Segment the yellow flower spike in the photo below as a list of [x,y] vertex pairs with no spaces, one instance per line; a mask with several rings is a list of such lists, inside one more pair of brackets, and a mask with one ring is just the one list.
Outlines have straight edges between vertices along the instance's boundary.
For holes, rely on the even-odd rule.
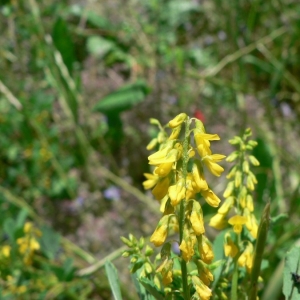
[[203,215],[202,210],[200,205],[196,200],[192,200],[193,203],[192,210],[190,217],[190,221],[193,229],[196,235],[199,235],[205,233],[204,223],[203,219]]
[[234,202],[234,197],[231,196],[230,198],[229,196],[218,210],[218,213],[221,214],[227,215],[232,206],[233,206]]
[[220,161],[227,156],[219,154],[211,154],[213,155],[208,155],[202,158],[202,160],[211,173],[216,176],[219,177],[224,170],[221,166],[216,163]]
[[227,223],[227,221],[225,219],[225,215],[223,214],[218,213],[210,219],[209,225],[214,228],[220,230],[221,230],[226,227]]
[[180,125],[186,120],[187,116],[187,114],[183,113],[181,113],[178,115],[168,123],[169,127],[172,128],[178,127]]
[[170,181],[169,177],[165,177],[158,181],[158,182],[152,191],[152,193],[157,200],[160,200],[164,198],[164,197],[168,192]]
[[196,160],[193,165],[192,169],[192,173],[194,181],[195,182],[197,187],[199,191],[204,190],[208,190],[208,185],[204,177],[203,170],[202,172],[202,167],[200,161]]
[[194,247],[196,243],[196,238],[194,234],[186,233],[188,234],[184,234],[184,238],[181,243],[179,247],[180,251],[181,249],[182,258],[187,262],[189,262],[193,256],[195,252],[194,249]]
[[226,198],[227,198],[232,195],[232,194],[234,190],[234,181],[230,181],[227,185],[227,186],[223,194],[223,197]]
[[148,145],[146,147],[147,150],[151,150],[154,149],[158,142],[158,140],[159,139],[156,138],[152,139]]
[[182,178],[177,181],[176,185],[169,186],[168,193],[171,200],[171,204],[174,206],[178,205],[182,199],[184,199],[186,194],[186,190],[184,180],[183,178]]
[[246,248],[242,254],[240,256],[238,260],[238,264],[242,267],[246,267],[247,272],[250,273],[253,266],[253,245],[250,243],[249,242]]
[[157,247],[161,246],[165,241],[167,236],[168,231],[169,215],[166,215],[162,217],[157,226],[154,232],[150,238],[150,242],[151,242]]
[[179,137],[181,129],[181,126],[177,126],[179,127],[175,127],[172,131],[172,132],[169,138],[167,139],[170,140],[175,140]]
[[210,242],[205,235],[200,235],[202,236],[197,237],[198,243],[198,247],[199,251],[202,261],[206,263],[206,264],[210,264],[214,258],[214,255],[212,246]]
[[197,294],[198,294],[198,298],[199,296],[201,300],[208,300],[211,298],[212,294],[212,290],[206,285],[196,276],[192,276],[192,282]]
[[157,183],[159,179],[159,176],[149,173],[144,173],[144,176],[148,179],[144,181],[143,184],[144,189],[150,189],[154,187]]
[[247,220],[247,218],[243,216],[236,215],[232,217],[228,220],[228,222],[229,224],[234,226],[233,227],[234,232],[238,234],[241,233],[242,229],[242,225],[246,224]]
[[220,202],[222,201],[215,195],[213,191],[209,189],[210,190],[202,191],[201,190],[201,194],[205,199],[208,204],[213,207],[218,207]]
[[168,163],[164,163],[160,164],[156,169],[155,167],[154,174],[155,174],[161,177],[164,177],[168,175],[172,169],[172,167],[174,163],[172,162]]
[[234,258],[237,254],[238,252],[238,248],[232,240],[230,235],[228,232],[225,236],[224,251],[226,257],[230,256],[230,257]]

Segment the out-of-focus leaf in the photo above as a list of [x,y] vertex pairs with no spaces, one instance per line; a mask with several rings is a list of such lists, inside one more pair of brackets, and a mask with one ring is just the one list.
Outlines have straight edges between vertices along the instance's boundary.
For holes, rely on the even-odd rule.
[[110,287],[111,289],[115,300],[122,300],[122,298],[120,286],[119,279],[116,268],[115,267],[110,261],[106,261],[105,266],[106,273],[109,281]]
[[102,58],[111,51],[116,48],[115,43],[111,41],[100,36],[92,36],[88,38],[87,43],[87,50],[93,55],[99,58]]
[[149,293],[155,297],[155,299],[159,300],[163,300],[165,299],[162,292],[158,290],[154,283],[148,279],[144,277],[143,277],[138,280],[141,282],[141,283]]
[[61,53],[64,62],[70,73],[72,73],[73,68],[73,64],[75,61],[75,57],[74,46],[72,40],[71,35],[68,29],[68,26],[64,19],[60,17],[58,17],[54,25],[52,35],[54,44],[59,52]]
[[54,259],[59,249],[60,245],[60,235],[50,228],[51,227],[44,226],[41,229],[42,233],[42,237],[40,239],[41,246],[42,250],[46,256],[50,259]]
[[114,112],[121,112],[127,110],[131,108],[135,105],[143,101],[148,93],[149,93],[149,89],[147,85],[142,81],[137,81],[137,82],[124,86],[101,99],[94,107],[93,111],[99,111],[103,113],[108,114]]
[[296,274],[300,274],[300,247],[293,247],[287,254],[285,260],[285,264],[283,278],[283,294],[285,295],[286,299],[292,300],[296,300],[300,299],[300,283],[295,282],[295,280],[293,280],[293,276],[292,273]]

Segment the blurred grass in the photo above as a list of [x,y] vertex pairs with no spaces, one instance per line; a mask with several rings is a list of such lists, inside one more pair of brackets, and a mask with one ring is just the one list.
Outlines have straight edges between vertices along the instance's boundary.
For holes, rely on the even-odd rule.
[[[260,0],[231,2],[217,1],[129,1],[122,3],[118,1],[100,2],[87,1],[84,5],[74,2],[59,3],[49,0],[42,2],[31,1],[5,1],[0,4],[1,17],[0,22],[0,90],[1,94],[0,111],[1,147],[0,154],[1,212],[4,216],[14,214],[14,209],[4,199],[26,199],[11,204],[26,208],[35,220],[42,219],[76,241],[79,233],[83,232],[77,245],[84,245],[82,251],[90,252],[94,244],[108,243],[99,253],[93,253],[103,264],[104,256],[120,245],[118,237],[131,231],[150,235],[152,228],[151,220],[156,218],[157,205],[142,190],[142,173],[148,171],[145,147],[153,135],[153,128],[148,125],[148,118],[153,117],[165,122],[182,110],[193,116],[200,111],[204,116],[209,131],[218,133],[223,141],[219,149],[220,153],[231,152],[225,141],[250,126],[260,142],[255,154],[262,163],[257,175],[259,182],[256,200],[261,213],[267,201],[271,200],[271,217],[281,213],[289,213],[289,220],[270,230],[266,252],[270,267],[263,271],[266,292],[271,289],[273,274],[280,265],[284,254],[298,237],[299,216],[300,154],[300,100],[299,65],[300,3],[286,0],[266,2]],[[151,90],[140,102],[124,111],[115,110],[112,116],[93,109],[107,96],[114,98],[114,92],[129,84],[133,84],[141,78]],[[96,232],[106,230],[103,224],[88,228],[86,220],[91,215],[114,230],[106,241]],[[117,187],[121,199],[109,201],[107,191],[110,186]],[[218,184],[220,195],[225,183],[222,179]],[[280,289],[273,299],[280,299]],[[88,240],[87,232],[95,232]],[[84,204],[76,204],[83,197]],[[95,257],[86,261],[95,263]]]

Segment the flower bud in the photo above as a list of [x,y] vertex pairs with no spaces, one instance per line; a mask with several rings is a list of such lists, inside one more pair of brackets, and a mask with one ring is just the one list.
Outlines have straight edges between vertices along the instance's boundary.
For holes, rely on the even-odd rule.
[[183,113],[182,113],[178,115],[168,123],[170,128],[174,128],[178,126],[184,122],[187,117],[187,114]]

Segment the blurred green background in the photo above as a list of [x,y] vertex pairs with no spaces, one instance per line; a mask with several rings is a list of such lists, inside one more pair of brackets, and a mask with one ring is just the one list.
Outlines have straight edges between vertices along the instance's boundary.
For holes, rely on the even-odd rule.
[[[226,1],[214,0],[185,0],[71,1],[1,0],[0,5],[0,218],[2,243],[6,243],[9,236],[13,245],[26,219],[30,219],[43,228],[44,243],[41,247],[41,257],[55,260],[34,266],[31,273],[13,264],[2,271],[1,288],[4,294],[9,288],[3,275],[17,272],[18,284],[22,282],[28,286],[28,292],[15,298],[8,295],[6,299],[110,299],[110,290],[100,261],[113,252],[118,256],[122,245],[119,237],[131,232],[138,236],[151,234],[159,217],[157,206],[151,195],[142,189],[143,173],[149,171],[146,146],[157,130],[149,124],[149,118],[157,118],[164,124],[182,111],[203,121],[208,132],[220,134],[221,142],[213,144],[214,152],[228,155],[232,150],[226,141],[251,126],[258,144],[254,154],[261,163],[256,175],[259,182],[255,197],[258,219],[266,201],[271,200],[271,216],[287,213],[288,218],[278,218],[271,228],[265,255],[270,265],[263,270],[264,289],[261,293],[263,300],[281,299],[282,260],[287,250],[299,239],[300,213],[300,12],[300,1],[286,0],[267,1],[255,0]],[[29,286],[36,272],[55,276],[56,280],[51,289],[57,292],[52,294]],[[124,259],[117,259],[115,263],[118,267],[122,284],[126,286],[131,279]],[[210,178],[215,191],[221,196],[227,181],[224,175],[219,179]],[[100,260],[99,268],[85,276],[78,271]],[[125,299],[138,299],[133,289],[123,289]],[[205,206],[204,211],[208,219],[214,212]],[[208,228],[208,235],[212,240],[217,233]],[[69,263],[73,272],[63,275]],[[14,229],[9,225],[19,219]],[[81,282],[75,287],[71,284],[77,280]],[[223,164],[227,171],[230,166]]]

